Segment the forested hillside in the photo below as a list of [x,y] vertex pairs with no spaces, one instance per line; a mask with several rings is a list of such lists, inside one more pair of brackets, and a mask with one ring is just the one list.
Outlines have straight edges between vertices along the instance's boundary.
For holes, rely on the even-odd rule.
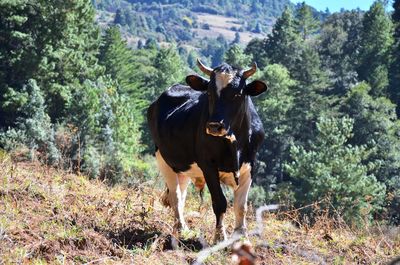
[[[96,19],[103,28],[112,25],[118,25],[129,45],[133,47],[142,47],[145,42],[155,40],[163,45],[172,42],[178,43],[190,49],[206,48],[210,41],[220,49],[226,49],[227,43],[237,43],[246,44],[253,38],[265,38],[270,31],[277,18],[281,15],[286,5],[294,8],[298,8],[288,0],[271,0],[251,1],[247,0],[237,1],[226,0],[214,1],[205,0],[197,1],[139,1],[127,0],[117,1],[98,0],[92,1],[97,11]],[[312,9],[313,14],[322,22],[329,14],[329,10],[322,12]],[[214,66],[218,65],[222,61],[219,57]],[[210,55],[217,53],[211,50]],[[219,40],[215,43],[215,39]]]
[[[55,1],[0,1],[0,147],[18,161],[31,160],[103,181],[109,185],[124,184],[135,187],[147,181],[153,180],[158,174],[153,165],[153,145],[150,140],[145,118],[146,107],[168,87],[176,83],[184,83],[185,75],[198,71],[195,62],[199,56],[212,67],[224,61],[245,68],[255,61],[260,66],[256,78],[267,81],[270,91],[254,99],[266,131],[266,139],[260,151],[249,202],[255,206],[267,203],[278,203],[289,209],[317,203],[320,210],[333,220],[343,220],[352,227],[375,225],[400,225],[400,70],[400,0],[393,1],[393,10],[388,12],[384,2],[376,1],[367,12],[356,10],[330,14],[322,20],[305,4],[283,8],[286,1],[251,1],[255,6],[248,5],[248,1],[200,1],[167,1],[149,5],[147,1],[97,1],[95,5],[100,11],[114,12],[110,26],[99,24],[92,2],[87,0]],[[239,41],[228,42],[224,37],[204,38],[196,46],[165,34],[162,38],[140,35],[143,28],[134,25],[131,33],[146,40],[131,48],[124,37],[128,26],[118,20],[118,15],[138,21],[144,18],[136,12],[159,12],[163,11],[170,20],[148,22],[169,32],[169,26],[197,21],[186,11],[189,6],[200,9],[215,8],[217,15],[232,16],[240,21],[249,21],[247,30],[254,30],[258,22],[262,28],[279,14],[270,31],[265,31],[266,38],[253,39],[245,46]],[[319,216],[306,206],[301,212],[303,217],[299,222],[313,223]],[[260,9],[251,19],[247,20],[252,8]],[[236,13],[239,4],[245,12]],[[111,9],[118,2],[121,6]],[[270,5],[277,5],[271,12]],[[170,16],[174,9],[178,13]],[[251,26],[249,22],[259,20]],[[124,14],[131,9],[136,11]]]
[[[203,30],[208,32],[208,37],[218,35],[211,27],[214,19],[220,17],[225,17],[228,21],[234,22],[225,29],[234,33],[242,34],[246,31],[261,34],[259,33],[268,32],[276,18],[282,13],[284,7],[291,4],[289,0],[238,1],[225,0],[217,1],[210,1],[206,0],[198,1],[137,1],[133,0],[115,1],[98,0],[93,1],[94,5],[99,11],[99,17],[101,21],[114,23],[119,25],[128,33],[136,37],[145,38],[154,38],[160,41],[180,41],[194,44],[201,39],[199,33]],[[201,21],[200,15],[208,15],[207,21]],[[223,27],[222,23],[217,23],[216,27]]]

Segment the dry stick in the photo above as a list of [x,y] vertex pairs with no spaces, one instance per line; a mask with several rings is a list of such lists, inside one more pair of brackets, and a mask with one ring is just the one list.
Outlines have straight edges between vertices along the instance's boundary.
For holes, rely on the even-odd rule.
[[[240,235],[235,234],[229,239],[221,242],[211,247],[205,249],[199,252],[197,260],[194,263],[194,265],[198,265],[203,264],[203,263],[208,257],[214,253],[219,251],[231,245],[242,238],[242,236]],[[259,207],[256,212],[256,221],[258,225],[257,229],[254,230],[249,233],[249,236],[257,235],[261,234],[263,229],[262,218],[262,214],[264,211],[268,211],[277,210],[279,207],[279,205],[264,205],[266,206]]]
[[[240,239],[241,239],[241,235],[234,235],[229,239],[219,243],[214,246],[205,249],[199,252],[197,260],[194,263],[194,265],[199,265],[203,263],[208,257],[214,253],[231,245]],[[262,234],[263,228],[262,217],[262,213],[266,211],[271,211],[279,209],[280,205],[267,205],[260,207],[256,210],[256,216],[257,228],[249,233],[249,236],[258,236]],[[288,215],[289,213],[293,212],[313,206],[317,205],[326,200],[325,198],[321,200],[294,210],[285,211],[283,213]]]

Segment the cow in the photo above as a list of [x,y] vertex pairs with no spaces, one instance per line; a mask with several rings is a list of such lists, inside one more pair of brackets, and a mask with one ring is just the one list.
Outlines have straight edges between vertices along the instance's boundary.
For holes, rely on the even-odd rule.
[[172,86],[164,92],[149,106],[147,116],[151,136],[155,144],[157,165],[165,180],[167,188],[162,197],[163,204],[173,209],[175,221],[172,233],[177,233],[187,228],[183,214],[188,185],[190,180],[200,189],[207,185],[212,201],[213,211],[216,217],[216,228],[214,238],[214,243],[226,239],[226,234],[223,221],[227,206],[227,202],[221,187],[221,183],[234,188],[234,203],[235,223],[234,234],[247,235],[245,217],[247,210],[247,200],[257,151],[262,143],[265,134],[262,124],[251,99],[267,90],[267,86],[264,82],[257,80],[247,84],[246,80],[256,72],[257,68],[256,62],[247,70],[243,70],[224,63],[213,69],[204,65],[201,60],[197,59],[198,68],[210,79],[203,78],[197,75],[187,75],[186,80],[187,86],[177,84]]

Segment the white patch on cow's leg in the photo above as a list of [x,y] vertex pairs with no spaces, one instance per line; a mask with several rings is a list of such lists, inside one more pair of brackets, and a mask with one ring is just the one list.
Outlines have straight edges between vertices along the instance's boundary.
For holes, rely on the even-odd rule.
[[219,218],[216,228],[214,238],[214,243],[217,243],[221,241],[225,241],[227,238],[225,227],[223,222],[224,218],[224,213],[222,213]]
[[234,201],[235,223],[235,228],[234,232],[237,233],[246,235],[246,222],[245,217],[247,210],[247,202],[249,189],[252,181],[251,178],[251,167],[249,163],[244,163],[240,169],[239,182],[238,186],[234,192]]
[[184,212],[185,202],[187,194],[187,189],[190,179],[190,178],[181,173],[179,173],[178,176],[179,191],[181,191],[178,194],[178,205],[179,217],[182,229],[183,230],[187,230],[188,228],[184,220]]
[[158,167],[165,180],[168,189],[168,193],[163,195],[163,200],[167,200],[169,206],[173,209],[174,213],[174,222],[173,233],[176,234],[182,229],[185,224],[180,221],[183,220],[183,216],[180,215],[179,204],[181,196],[181,191],[179,187],[179,183],[177,174],[173,171],[171,167],[167,164],[158,150],[156,153],[156,158]]

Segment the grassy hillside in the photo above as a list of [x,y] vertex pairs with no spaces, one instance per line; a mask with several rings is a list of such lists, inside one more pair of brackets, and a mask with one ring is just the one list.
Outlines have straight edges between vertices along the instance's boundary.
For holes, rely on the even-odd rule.
[[[205,204],[200,208],[195,194],[190,194],[186,213],[188,222],[192,231],[176,241],[170,238],[172,220],[169,210],[162,207],[158,199],[162,191],[151,187],[160,184],[161,178],[134,188],[120,186],[110,187],[99,181],[88,180],[85,176],[78,175],[30,162],[13,162],[6,154],[0,154],[0,264],[22,263],[27,264],[62,264],[66,263],[115,264],[190,264],[197,258],[199,250],[211,240],[214,220],[208,196]],[[343,224],[336,224],[321,215],[314,226],[297,223],[295,211],[264,214],[262,224],[263,230],[260,237],[252,236],[250,240],[255,248],[255,254],[260,264],[384,264],[392,258],[400,255],[400,237],[398,229],[389,229],[382,227],[366,228],[362,230],[353,230]],[[217,264],[232,263],[231,252],[229,248],[212,254],[206,259],[206,264]],[[251,209],[249,215],[249,230],[256,229],[255,213]],[[228,231],[232,233],[233,215],[230,207],[226,223]],[[173,250],[172,245],[178,246]]]

